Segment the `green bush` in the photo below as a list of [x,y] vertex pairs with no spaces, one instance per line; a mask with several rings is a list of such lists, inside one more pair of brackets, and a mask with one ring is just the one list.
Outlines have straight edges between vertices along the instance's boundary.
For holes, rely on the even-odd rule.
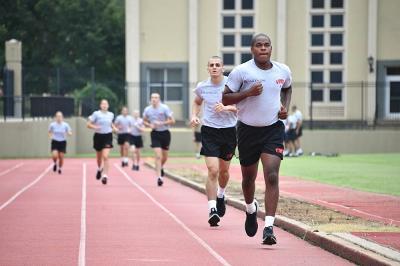
[[74,97],[77,102],[78,106],[84,105],[91,106],[94,93],[94,105],[95,109],[98,109],[99,104],[102,99],[107,99],[110,106],[109,110],[115,113],[119,108],[117,95],[109,88],[103,84],[96,83],[96,84],[91,83],[87,83],[85,87],[74,91]]

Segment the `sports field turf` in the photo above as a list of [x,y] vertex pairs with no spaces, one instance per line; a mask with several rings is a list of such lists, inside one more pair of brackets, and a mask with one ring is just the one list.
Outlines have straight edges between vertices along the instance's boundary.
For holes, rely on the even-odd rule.
[[295,158],[289,158],[285,159],[281,166],[281,175],[291,176],[320,182],[360,190],[400,196],[400,154],[359,154],[355,155],[341,155],[337,157],[324,157],[320,156],[314,157],[310,156],[306,156]]

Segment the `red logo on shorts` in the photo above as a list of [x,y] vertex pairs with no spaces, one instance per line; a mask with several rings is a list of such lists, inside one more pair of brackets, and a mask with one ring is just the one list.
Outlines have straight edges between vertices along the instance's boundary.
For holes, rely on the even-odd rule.
[[275,151],[280,154],[283,154],[284,149],[282,148],[276,148]]
[[226,159],[230,159],[234,156],[232,155],[234,154],[230,153],[226,155]]

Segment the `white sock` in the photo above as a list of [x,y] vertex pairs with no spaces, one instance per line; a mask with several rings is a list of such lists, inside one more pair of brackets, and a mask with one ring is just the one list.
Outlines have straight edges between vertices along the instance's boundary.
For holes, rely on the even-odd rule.
[[246,212],[250,214],[254,214],[252,213],[256,212],[255,198],[252,203],[248,204],[246,204]]
[[158,179],[163,180],[163,177],[161,176],[159,176]]
[[265,216],[265,227],[273,226],[275,218],[274,216]]
[[217,196],[219,198],[223,198],[225,193],[225,188],[223,188],[219,186],[218,185]]
[[129,159],[126,157],[124,157],[124,162],[127,163],[129,162]]
[[208,203],[208,209],[210,213],[212,208],[216,209],[216,200],[209,200]]
[[101,172],[103,171],[103,168],[98,167],[98,171]]

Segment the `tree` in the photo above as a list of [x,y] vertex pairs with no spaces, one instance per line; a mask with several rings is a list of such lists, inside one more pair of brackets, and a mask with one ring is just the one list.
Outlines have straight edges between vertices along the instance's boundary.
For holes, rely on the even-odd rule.
[[[62,91],[66,94],[76,88],[77,84],[83,84],[90,80],[90,67],[94,66],[96,70],[96,82],[107,84],[118,96],[123,102],[124,96],[124,1],[122,0],[2,0],[0,4],[0,47],[4,49],[4,41],[14,38],[22,41],[23,53],[23,63],[26,93],[54,92],[56,69],[60,70],[64,87]],[[4,63],[4,51],[0,56],[0,62]],[[64,73],[70,73],[63,78]]]

